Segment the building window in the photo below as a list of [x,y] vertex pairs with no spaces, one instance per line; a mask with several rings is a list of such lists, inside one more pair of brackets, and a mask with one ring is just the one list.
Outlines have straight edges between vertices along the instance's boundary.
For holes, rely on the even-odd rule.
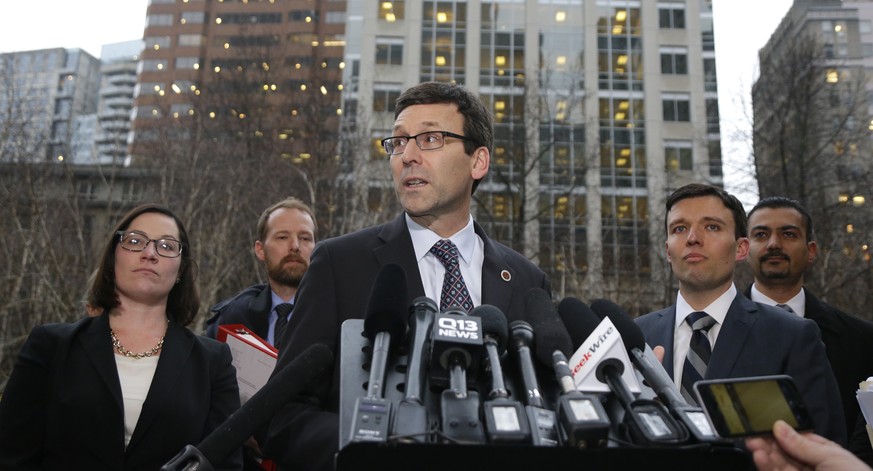
[[263,13],[259,14],[243,13],[237,13],[235,14],[225,14],[215,20],[216,24],[276,24],[282,22],[282,13]]
[[141,63],[142,71],[146,72],[150,72],[163,71],[167,70],[168,64],[167,60],[162,59],[160,60],[143,60]]
[[382,89],[376,88],[373,95],[373,111],[378,112],[393,112],[395,108],[395,102],[399,97],[401,93],[400,88],[386,88],[388,87]]
[[375,60],[376,64],[385,65],[402,65],[403,51],[403,38],[377,38],[376,43],[376,55]]
[[168,48],[170,45],[170,36],[152,36],[145,38],[145,49],[155,50],[159,50],[162,48]]
[[662,98],[663,114],[664,121],[677,122],[690,122],[690,103],[688,95],[674,95],[672,96],[666,96]]
[[389,22],[394,22],[405,18],[405,0],[395,0],[379,1],[375,2],[378,10],[377,15],[379,19]]
[[289,13],[289,20],[293,22],[299,22],[312,23],[318,21],[318,12],[314,10],[294,10]]
[[667,171],[693,171],[693,157],[692,142],[688,141],[665,141],[664,148],[665,164]]
[[199,68],[200,61],[199,57],[178,57],[175,61],[175,66],[176,70],[198,70]]
[[180,20],[180,23],[184,25],[187,24],[203,24],[205,21],[205,12],[199,11],[193,11],[189,12],[182,12]]
[[346,11],[330,11],[325,13],[325,24],[346,24]]
[[180,34],[177,41],[179,46],[199,46],[203,44],[204,35],[196,34]]
[[157,26],[171,26],[173,23],[173,14],[152,14],[147,16],[146,23],[146,27]]
[[659,4],[658,8],[659,14],[659,27],[665,29],[685,29],[685,10],[683,4]]
[[716,62],[715,58],[704,58],[703,64],[704,66],[704,87],[705,91],[712,92],[717,92],[717,81]]
[[681,75],[688,75],[687,54],[687,50],[683,49],[665,49],[667,48],[661,50],[660,59],[661,57],[661,70],[662,74]]

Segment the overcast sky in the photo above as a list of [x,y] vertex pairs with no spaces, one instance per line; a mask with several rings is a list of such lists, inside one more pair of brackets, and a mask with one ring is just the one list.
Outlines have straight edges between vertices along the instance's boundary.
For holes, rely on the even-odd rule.
[[[744,177],[743,169],[748,169],[749,141],[750,129],[749,92],[757,73],[757,52],[767,41],[791,5],[793,0],[713,0],[722,142],[725,164],[726,184],[730,190],[747,195],[750,184]],[[148,0],[8,0],[3,3],[0,19],[0,52],[7,52],[59,47],[84,49],[96,57],[100,56],[102,44],[141,39]],[[754,194],[741,198],[747,203],[754,203]]]

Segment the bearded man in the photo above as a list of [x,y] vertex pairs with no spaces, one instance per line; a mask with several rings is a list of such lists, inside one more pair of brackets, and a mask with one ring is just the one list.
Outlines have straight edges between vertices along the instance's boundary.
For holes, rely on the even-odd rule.
[[314,213],[310,207],[297,198],[290,197],[267,208],[260,217],[257,226],[258,238],[254,243],[255,256],[263,263],[267,273],[268,283],[255,284],[226,300],[220,302],[209,310],[214,314],[207,322],[206,334],[215,339],[219,325],[230,324],[242,324],[278,348],[276,340],[282,338],[281,334],[290,319],[299,284],[308,268],[316,237],[316,225]]

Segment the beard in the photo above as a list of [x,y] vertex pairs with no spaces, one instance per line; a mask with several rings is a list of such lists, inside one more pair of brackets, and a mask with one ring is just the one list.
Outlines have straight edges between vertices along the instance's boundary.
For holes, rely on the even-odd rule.
[[[790,258],[781,253],[771,253],[766,255],[759,260],[761,276],[768,279],[784,279],[790,277]],[[768,260],[773,258],[784,261],[784,265],[776,267],[767,264]]]
[[[282,285],[292,287],[298,287],[300,282],[308,267],[309,263],[298,254],[292,253],[282,258],[277,264],[267,260],[267,271],[269,278]],[[285,266],[290,262],[297,261],[300,264]]]

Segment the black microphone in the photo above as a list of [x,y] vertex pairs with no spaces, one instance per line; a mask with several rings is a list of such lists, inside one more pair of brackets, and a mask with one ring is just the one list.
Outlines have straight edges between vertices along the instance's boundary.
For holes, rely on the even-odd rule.
[[[535,337],[533,328],[527,321],[517,320],[510,323],[510,332],[511,336],[510,347],[517,359],[525,392],[526,411],[531,428],[532,444],[540,446],[557,446],[559,439],[556,424],[555,412],[545,408],[545,404],[541,394],[533,362],[531,350]],[[525,312],[537,308],[537,302],[533,300],[531,296],[538,296],[532,288],[526,294],[524,298]]]
[[387,264],[380,269],[371,292],[364,322],[364,331],[370,342],[372,354],[370,365],[370,372],[366,396],[358,398],[355,405],[350,442],[383,442],[387,441],[391,415],[391,403],[384,398],[384,389],[391,339],[400,340],[405,333],[406,328],[407,294],[406,273],[400,266],[395,264]]
[[482,326],[479,318],[469,316],[460,308],[451,308],[435,316],[431,339],[431,358],[429,364],[431,375],[431,385],[448,387],[441,393],[441,419],[443,436],[450,440],[466,443],[482,443],[486,440],[479,414],[479,399],[478,392],[468,390],[468,381],[474,382],[479,368],[470,368],[481,363],[483,344]]
[[645,342],[643,333],[630,316],[619,306],[611,301],[603,299],[592,301],[591,308],[599,318],[608,317],[619,332],[630,358],[647,383],[655,392],[671,413],[692,435],[697,440],[703,442],[719,441],[704,412],[701,408],[687,403],[681,395],[674,383],[650,348]]
[[428,433],[427,410],[423,400],[423,392],[425,385],[425,370],[426,366],[425,349],[435,314],[439,311],[435,302],[426,296],[416,298],[409,310],[409,315],[408,319],[409,329],[406,376],[403,399],[398,403],[393,421],[392,437],[402,442],[424,442]]
[[[615,358],[606,357],[597,364],[595,372],[597,379],[606,384],[619,403],[623,411],[622,423],[626,424],[631,438],[635,443],[642,445],[655,445],[674,446],[685,442],[688,437],[687,431],[675,421],[663,405],[655,401],[635,398],[622,377],[625,367],[624,361]],[[575,338],[580,339],[581,346],[594,329],[587,332],[581,330],[597,325],[601,322],[593,311],[580,300],[570,301],[564,300],[559,308],[561,317],[570,332],[576,331]]]
[[610,427],[609,418],[598,396],[582,393],[576,387],[568,363],[568,356],[573,350],[572,341],[548,293],[538,288],[534,288],[529,291],[525,306],[525,314],[537,335],[537,340],[534,348],[538,361],[553,368],[557,379],[561,386],[562,393],[558,400],[556,412],[561,432],[561,439],[564,444],[579,448],[603,447],[607,444]]
[[187,471],[212,469],[212,464],[217,464],[224,460],[233,452],[241,447],[256,430],[265,424],[294,396],[298,394],[323,373],[333,364],[333,355],[330,349],[323,344],[313,344],[277,373],[239,409],[232,414],[196,446],[189,445],[159,469],[163,471]]
[[483,304],[473,309],[469,315],[481,318],[486,354],[486,368],[491,374],[491,387],[488,400],[483,403],[483,413],[485,421],[485,429],[489,442],[498,443],[529,443],[531,438],[530,431],[524,407],[520,402],[509,398],[509,393],[505,384],[500,359],[506,351],[506,346],[509,335],[506,317],[500,309],[492,305]]

